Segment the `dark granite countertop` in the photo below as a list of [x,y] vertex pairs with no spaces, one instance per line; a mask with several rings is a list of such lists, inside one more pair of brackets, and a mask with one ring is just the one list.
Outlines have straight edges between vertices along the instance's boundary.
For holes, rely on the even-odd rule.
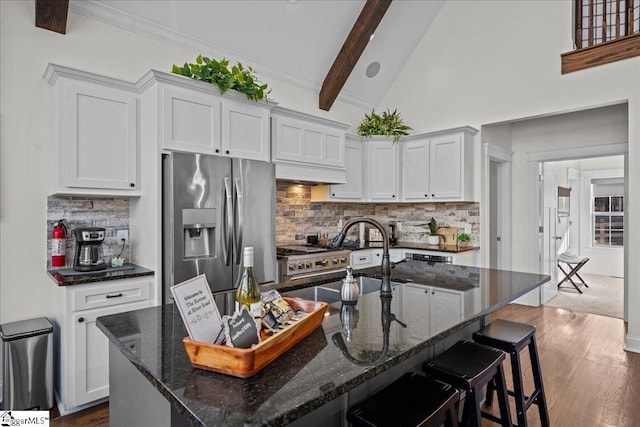
[[114,268],[110,267],[104,270],[91,272],[79,272],[75,271],[71,268],[48,270],[48,274],[55,282],[58,286],[65,286],[107,281],[131,278],[154,275],[154,271],[134,264],[125,264],[121,267]]
[[[448,245],[442,244],[434,245],[409,243],[398,242],[395,246],[389,246],[390,249],[419,250],[452,253],[460,253],[470,251],[479,250],[480,246],[468,246],[464,248],[459,247],[456,245]],[[383,247],[382,243],[372,242],[374,243],[369,243],[362,247],[356,249],[352,249],[353,251],[367,249],[379,249]]]
[[[173,304],[97,318],[97,325],[120,351],[176,409],[193,425],[285,425],[422,351],[474,321],[548,281],[550,276],[445,264],[431,266],[424,262],[410,260],[396,265],[392,272],[394,290],[392,299],[384,299],[376,292],[360,295],[357,306],[357,321],[348,328],[342,324],[342,304],[338,301],[329,305],[328,314],[320,327],[253,377],[243,379],[192,368],[182,342],[187,333],[177,309]],[[465,309],[458,323],[443,331],[431,332],[428,314],[416,300],[422,285],[456,290],[464,300]],[[375,281],[380,268],[371,268],[357,272]],[[125,344],[134,334],[139,341],[134,354]],[[343,276],[334,274],[312,284],[335,281]],[[406,324],[406,328],[393,321],[394,317]],[[286,294],[284,285],[277,285],[278,290]]]

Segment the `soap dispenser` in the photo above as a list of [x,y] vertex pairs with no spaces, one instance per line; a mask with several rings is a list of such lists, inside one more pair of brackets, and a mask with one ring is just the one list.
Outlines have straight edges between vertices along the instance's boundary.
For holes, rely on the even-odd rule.
[[346,276],[343,280],[341,291],[341,299],[344,304],[356,304],[359,294],[359,288],[356,280],[352,274],[352,267],[347,265],[346,270]]

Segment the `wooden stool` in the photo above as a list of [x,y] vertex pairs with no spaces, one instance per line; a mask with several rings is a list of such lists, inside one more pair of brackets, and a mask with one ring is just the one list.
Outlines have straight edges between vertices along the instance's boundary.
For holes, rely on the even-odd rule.
[[[545,427],[549,426],[549,418],[535,338],[536,326],[501,319],[497,319],[481,331],[473,335],[475,342],[496,348],[509,353],[511,362],[514,387],[514,391],[507,391],[515,398],[518,427],[527,427],[526,411],[534,403],[538,405],[541,425]],[[535,389],[531,395],[527,397],[524,392],[521,365],[519,353],[528,346]],[[493,384],[489,384],[487,391],[486,405],[491,405],[492,400]]]
[[[503,427],[511,427],[511,420],[507,392],[502,365],[506,355],[502,351],[468,341],[460,341],[444,352],[424,364],[423,369],[431,377],[450,384],[459,389],[466,390],[465,400],[462,421],[463,425],[474,426],[481,426],[481,416],[501,423]],[[497,389],[501,418],[497,418],[490,414],[481,411],[478,396],[479,389],[488,383],[494,381]]]
[[[582,277],[577,273],[589,260],[589,258],[585,257],[580,258],[567,253],[563,253],[558,256],[558,261],[557,266],[562,271],[565,276],[557,285],[558,290],[564,282],[568,280],[578,292],[582,294],[584,292],[579,288],[582,286],[589,287]],[[562,267],[561,262],[567,264],[570,271],[568,272]],[[576,283],[571,277],[576,276],[580,283]]]
[[457,390],[447,384],[428,379],[416,373],[407,373],[385,388],[364,401],[353,406],[347,413],[347,420],[355,426],[371,427],[375,426],[430,427],[436,427],[443,424],[447,427],[457,427],[456,405],[459,401],[459,394]]

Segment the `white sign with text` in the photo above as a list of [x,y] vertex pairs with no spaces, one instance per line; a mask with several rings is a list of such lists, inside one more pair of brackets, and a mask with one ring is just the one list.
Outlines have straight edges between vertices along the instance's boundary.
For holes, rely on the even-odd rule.
[[213,298],[209,285],[204,275],[200,275],[196,277],[175,285],[170,288],[176,304],[192,341],[220,344],[224,341],[224,335],[222,332],[222,320],[218,309]]

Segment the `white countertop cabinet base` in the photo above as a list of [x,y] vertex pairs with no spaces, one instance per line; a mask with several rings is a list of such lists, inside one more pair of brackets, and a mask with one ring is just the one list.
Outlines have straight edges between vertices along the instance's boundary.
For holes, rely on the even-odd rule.
[[[54,317],[55,331],[54,338],[58,352],[55,383],[58,406],[62,415],[77,411],[93,405],[97,401],[109,397],[108,338],[95,326],[98,317],[144,308],[152,306],[153,292],[153,278],[147,277],[112,281],[107,284],[92,283],[87,285],[57,286],[54,294],[55,313]],[[135,352],[140,340],[135,338],[135,331],[132,330],[131,351]]]

